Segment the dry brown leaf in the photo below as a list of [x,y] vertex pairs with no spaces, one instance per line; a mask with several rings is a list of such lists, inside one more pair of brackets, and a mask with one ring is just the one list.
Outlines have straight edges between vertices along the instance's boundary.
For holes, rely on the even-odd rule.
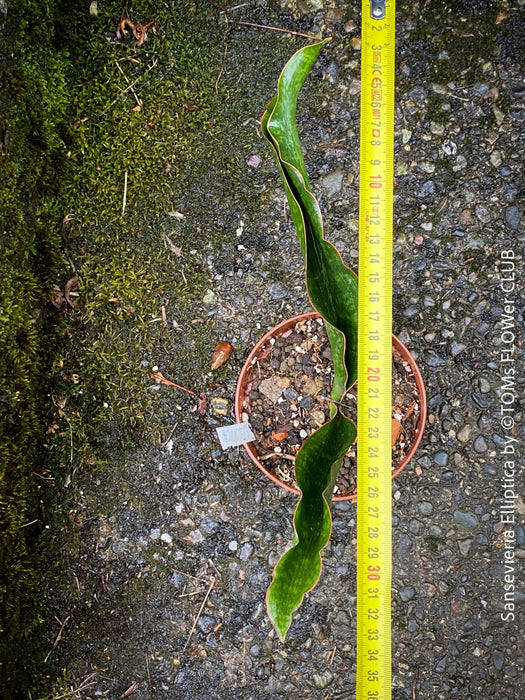
[[54,284],[53,289],[55,293],[54,297],[51,300],[52,304],[58,309],[62,309],[64,304],[64,300],[65,298],[63,293],[58,285]]
[[392,418],[392,447],[394,447],[398,439],[402,432],[402,427],[403,427],[401,423],[398,419],[394,418]]
[[79,287],[79,281],[77,277],[69,279],[65,286],[64,295],[66,300],[72,308],[75,306],[75,301],[71,297],[76,295],[76,293]]
[[119,695],[119,700],[129,696],[134,693],[137,687],[137,682],[133,682],[131,686],[120,696]]
[[194,396],[197,394],[191,390],[186,388],[171,381],[165,378],[161,372],[157,371],[158,372],[154,372],[150,375],[152,379],[154,379],[157,383],[165,385],[174,387],[184,391]]
[[225,363],[231,355],[233,350],[233,346],[229,342],[223,341],[216,345],[212,356],[211,363],[211,370],[215,370]]
[[126,1],[123,6],[121,18],[117,24],[116,33],[117,38],[120,39],[127,36],[127,28],[131,30],[137,42],[137,46],[141,46],[147,38],[147,33],[150,28],[153,33],[157,34],[157,26],[155,21],[151,21],[143,25],[139,22],[134,23],[129,17],[128,12],[128,2]]

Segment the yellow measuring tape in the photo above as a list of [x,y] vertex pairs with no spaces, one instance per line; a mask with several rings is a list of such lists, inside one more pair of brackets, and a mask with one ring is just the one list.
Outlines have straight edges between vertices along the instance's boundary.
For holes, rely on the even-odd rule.
[[392,568],[392,494],[391,475],[392,459],[391,436],[392,412],[392,249],[395,44],[395,0],[362,0],[360,179],[358,384],[358,395],[357,548],[357,665],[356,700],[391,700],[391,590]]

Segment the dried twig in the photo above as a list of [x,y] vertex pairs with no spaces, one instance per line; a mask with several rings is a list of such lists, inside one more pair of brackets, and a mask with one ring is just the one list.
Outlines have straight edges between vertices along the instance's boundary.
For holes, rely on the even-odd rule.
[[123,219],[124,215],[126,206],[127,195],[128,177],[128,172],[126,169],[124,177],[124,186],[123,199],[121,216]]
[[132,90],[134,86],[144,78],[144,75],[157,66],[158,60],[156,57],[152,64],[146,69],[145,74],[139,77],[125,89],[120,91],[119,95],[113,100],[109,104],[103,111],[96,115],[92,117],[85,117],[75,122],[74,127],[78,127],[80,124],[90,120],[95,120],[100,118],[106,114],[111,108],[115,104],[121,99],[123,95]]
[[416,693],[417,693],[416,688],[418,677],[418,669],[416,668],[415,674],[412,691],[412,700],[417,700]]
[[117,67],[123,76],[136,101],[137,105],[137,106],[141,108],[143,103],[137,95],[133,87],[122,68],[121,67],[117,61],[116,63]]
[[52,647],[51,649],[44,660],[44,663],[47,663],[48,660],[54,650],[58,644],[61,638],[64,629],[66,625],[70,618],[69,614],[62,624],[61,625],[60,629],[56,637]]
[[224,15],[227,23],[230,23],[275,31],[285,33],[290,35],[297,36],[317,41],[319,41],[320,37],[283,28],[276,27],[269,25],[263,25],[255,23],[237,20],[233,20],[228,17],[227,13],[245,6],[246,4],[239,5],[229,8],[225,8],[213,0],[208,0],[209,3],[220,10],[220,14]]
[[176,428],[178,427],[178,423],[175,423],[168,436],[165,441],[164,440],[161,444],[162,447],[166,447],[166,446],[172,437],[175,432]]
[[229,28],[227,23],[226,28],[223,55],[221,65],[217,79],[215,85],[215,91],[217,94],[219,84],[226,65],[226,61],[228,45],[228,34]]
[[268,25],[263,25],[255,23],[237,20],[228,19],[227,21],[234,24],[270,30],[285,33],[290,35],[297,36],[305,38],[312,40],[319,41],[320,37],[283,28],[276,27]]
[[18,529],[20,529],[29,526],[38,522],[39,522],[39,519],[36,519],[29,522],[25,523],[24,524],[19,526]]
[[210,579],[210,584],[207,591],[203,601],[196,616],[193,624],[185,644],[182,650],[183,654],[187,648],[189,644],[194,631],[206,604],[213,588],[216,582],[215,577],[211,576]]
[[148,654],[146,650],[145,655],[147,672],[148,684],[148,688],[151,695],[152,690],[152,686],[150,670],[149,663]]
[[204,578],[194,576],[182,571],[172,567],[170,569],[173,573],[177,573],[186,577],[193,580],[202,582],[209,583],[209,580]]

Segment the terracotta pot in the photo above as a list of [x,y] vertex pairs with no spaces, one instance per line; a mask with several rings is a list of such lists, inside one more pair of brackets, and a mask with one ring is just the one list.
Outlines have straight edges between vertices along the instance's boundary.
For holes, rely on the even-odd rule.
[[[252,349],[241,371],[237,385],[235,399],[235,416],[237,422],[241,422],[242,413],[246,411],[247,406],[246,397],[246,389],[251,379],[250,375],[254,366],[253,362],[260,352],[262,347],[269,342],[271,338],[278,337],[299,322],[319,317],[318,313],[314,311],[285,320],[266,333]],[[415,378],[420,406],[420,413],[410,450],[402,461],[392,472],[392,478],[396,477],[409,463],[416,451],[422,438],[426,417],[426,394],[422,376],[414,359],[406,347],[394,334],[392,338],[393,346],[399,354],[409,365]],[[266,476],[280,486],[299,495],[298,490],[280,480],[271,472],[267,469],[258,457],[257,443],[252,442],[244,444],[245,449],[253,462]],[[358,497],[356,493],[344,495],[335,495],[332,500],[354,500]]]

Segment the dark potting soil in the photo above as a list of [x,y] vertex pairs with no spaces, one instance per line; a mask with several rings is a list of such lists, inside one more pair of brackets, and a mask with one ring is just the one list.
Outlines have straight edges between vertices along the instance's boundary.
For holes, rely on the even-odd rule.
[[[323,321],[317,317],[300,322],[263,346],[253,365],[244,403],[245,419],[249,420],[255,435],[259,458],[268,470],[285,483],[297,488],[294,472],[295,457],[305,439],[328,420],[332,379],[333,373],[331,351]],[[392,396],[393,470],[401,463],[413,443],[420,410],[415,378],[408,363],[393,348],[393,389]],[[350,448],[342,463],[333,495],[348,495],[356,491],[356,443]],[[342,410],[345,415],[355,421],[357,416],[357,387],[353,386],[345,395]]]

